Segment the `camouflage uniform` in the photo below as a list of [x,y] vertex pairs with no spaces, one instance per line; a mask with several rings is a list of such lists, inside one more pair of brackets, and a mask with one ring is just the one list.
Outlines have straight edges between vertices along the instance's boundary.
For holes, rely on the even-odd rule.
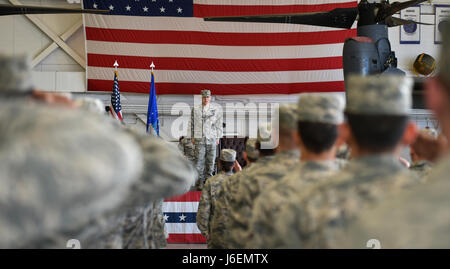
[[[196,184],[201,191],[205,180],[213,175],[216,156],[216,141],[222,137],[223,133],[223,120],[222,109],[217,105],[211,103],[206,108],[201,105],[192,109],[190,122],[188,126],[188,135],[194,139],[194,153],[196,166],[199,176],[199,180]],[[202,96],[209,96],[212,94],[207,90],[202,90]]]
[[[231,193],[230,204],[229,217],[226,228],[227,228],[226,239],[229,248],[244,248],[246,243],[251,237],[249,230],[249,221],[252,216],[252,211],[255,200],[259,195],[268,185],[281,179],[289,171],[298,164],[300,156],[299,149],[287,150],[279,152],[273,157],[273,159],[264,166],[260,166],[258,170],[252,170],[252,173],[247,173],[245,177],[240,181],[236,191]],[[280,124],[280,129],[289,130],[296,130],[296,107],[289,105],[280,106],[279,114]]]
[[[326,178],[336,173],[341,166],[342,161],[334,160],[312,161],[306,160],[299,163],[292,171],[288,173],[279,181],[273,183],[256,199],[249,227],[249,232],[252,236],[247,243],[247,248],[276,248],[281,246],[273,235],[277,232],[273,226],[274,221],[279,217],[277,215],[282,207],[293,199],[304,189],[312,185],[317,184]],[[339,98],[332,95],[316,95],[306,94],[301,96],[300,100],[298,104],[297,119],[304,121],[334,124],[336,125],[342,123],[343,119],[343,102]]]
[[[83,226],[88,220],[105,211],[113,209],[119,205],[143,168],[142,155],[136,142],[126,135],[119,133],[114,137],[114,129],[109,126],[102,126],[93,115],[73,110],[57,108],[18,100],[0,101],[0,135],[2,143],[2,151],[8,154],[0,154],[1,163],[0,180],[2,187],[0,191],[5,202],[1,206],[0,247],[14,247],[21,243],[26,246],[28,242],[55,233],[63,228],[70,229]],[[65,243],[59,247],[65,247]]]
[[218,248],[215,246],[209,241],[210,235],[210,223],[214,216],[216,200],[221,187],[222,182],[227,178],[233,175],[232,171],[227,173],[222,171],[218,174],[212,177],[207,180],[203,189],[202,194],[197,213],[197,217],[196,221],[200,231],[208,240],[208,248]]
[[[380,241],[382,248],[450,248],[450,242],[450,213],[449,209],[450,197],[450,156],[446,155],[430,172],[427,184],[420,185],[410,191],[392,197],[373,207],[371,211],[364,214],[348,229],[342,242],[345,247],[358,248],[364,248],[368,239],[376,239]],[[443,43],[440,58],[439,76],[446,84],[447,92],[450,79],[450,28],[446,27],[442,33]],[[441,122],[442,126],[449,123]]]
[[194,163],[195,162],[194,147],[193,143],[191,142],[189,138],[183,138],[179,143],[178,148],[187,159]]
[[434,165],[430,162],[426,160],[422,160],[412,163],[409,169],[414,172],[417,173],[418,177],[422,178],[426,178],[432,170],[433,166]]
[[[122,188],[122,193],[116,195],[117,199],[121,199],[121,203],[107,206],[111,210],[104,210],[89,219],[90,222],[73,228],[67,225],[59,232],[46,235],[41,235],[40,240],[36,240],[31,244],[22,247],[57,248],[63,248],[67,240],[73,238],[78,239],[81,243],[82,248],[160,248],[165,246],[165,230],[161,207],[163,198],[185,193],[194,182],[196,174],[194,168],[169,144],[159,139],[143,135],[138,143],[141,147],[145,166],[131,184],[127,186],[116,186]],[[114,129],[114,134],[130,134],[130,129],[123,132]],[[99,166],[104,170],[111,170],[105,166]],[[130,135],[128,139],[134,136]]]
[[84,241],[84,248],[112,249],[155,249],[167,247],[167,243],[165,235],[165,222],[163,217],[162,206],[163,200],[155,202],[149,202],[146,207],[138,207],[128,211],[117,219],[112,218],[111,220],[114,225],[105,226],[109,229],[104,229],[101,233],[90,236]]
[[222,183],[217,196],[213,217],[210,222],[210,239],[211,243],[217,248],[228,248],[225,240],[226,226],[229,218],[230,202],[234,193],[236,193],[238,185],[240,181],[245,179],[248,175],[253,173],[263,167],[267,166],[269,162],[273,160],[274,156],[266,156],[259,159],[255,162],[238,173],[225,179]]
[[80,109],[103,115],[105,114],[105,108],[104,104],[101,100],[96,98],[85,97],[83,98],[75,99],[74,101]]
[[[216,246],[209,240],[210,236],[210,223],[214,216],[216,199],[222,183],[226,178],[233,175],[232,171],[228,172],[221,171],[219,174],[208,179],[205,184],[199,204],[197,215],[196,219],[197,225],[202,234],[208,239],[208,248],[220,248],[220,246]],[[229,162],[234,162],[236,159],[236,151],[229,149],[222,149],[221,160]]]
[[248,233],[249,221],[252,215],[252,210],[254,202],[261,192],[263,190],[270,184],[281,179],[286,173],[292,169],[298,164],[299,156],[299,150],[293,151],[280,152],[271,158],[263,157],[261,161],[267,158],[267,162],[265,166],[261,166],[262,163],[258,162],[260,164],[258,170],[252,169],[252,173],[247,172],[245,176],[240,180],[239,185],[235,188],[235,192],[230,193],[231,197],[227,200],[230,201],[229,217],[226,228],[228,230],[226,240],[229,248],[244,248],[247,239],[249,239],[251,235]]
[[316,184],[338,171],[338,165],[333,161],[307,161],[301,163],[294,169],[283,177],[280,181],[270,185],[256,200],[249,227],[249,230],[252,235],[246,246],[248,248],[276,248],[281,246],[274,235],[277,231],[273,228],[273,221],[277,219],[279,212],[283,206],[293,199],[304,189],[311,185]]
[[408,249],[417,248],[423,249],[432,248],[450,248],[450,235],[449,231],[450,219],[450,212],[448,206],[450,202],[450,198],[449,194],[450,190],[449,178],[450,172],[450,158],[448,157],[439,163],[430,174],[430,180],[427,184],[423,184],[416,187],[399,195],[391,196],[381,203],[370,208],[370,210],[362,214],[360,218],[346,229],[344,230],[340,240],[343,248],[366,248],[366,243],[371,239],[375,239],[379,241],[382,248],[404,248]]
[[64,248],[68,239],[79,239],[83,248],[102,243],[93,239],[105,234],[121,225],[119,221],[138,208],[148,208],[153,207],[152,201],[187,191],[194,182],[196,174],[194,168],[174,149],[160,139],[137,135],[110,118],[82,111],[38,103],[17,93],[31,91],[32,85],[24,82],[31,76],[29,62],[23,59],[0,56],[1,75],[0,80],[0,135],[2,143],[1,149],[5,154],[0,154],[0,182],[3,187],[0,191],[3,202],[0,206],[0,248],[25,247]]
[[[381,201],[388,196],[418,183],[418,179],[402,166],[395,155],[390,153],[383,153],[360,156],[352,159],[342,171],[321,183],[305,189],[298,197],[290,202],[282,209],[274,226],[277,231],[276,239],[280,246],[286,248],[341,248],[342,233],[359,215],[375,203]],[[411,82],[408,78],[391,76],[375,77],[356,77],[349,77],[347,87],[347,111],[355,114],[372,115],[406,115],[411,106]]]
[[246,148],[245,150],[248,157],[252,159],[257,160],[259,157],[259,152],[256,148],[255,146],[256,142],[256,139],[252,138],[249,138],[246,142]]
[[351,157],[351,152],[349,146],[346,144],[342,144],[338,149],[336,156],[339,159],[345,160],[349,160]]
[[[158,199],[151,199],[151,197],[164,198],[186,193],[193,184],[196,174],[192,166],[189,165],[190,173],[187,180],[182,178],[182,171],[186,168],[182,168],[181,162],[176,169],[176,162],[184,159],[179,157],[178,151],[171,145],[159,139],[146,136],[142,136],[132,129],[126,129],[124,130],[136,139],[144,151],[144,158],[146,165],[142,178],[142,182],[134,186],[133,195],[127,199],[127,204],[125,204],[125,213],[118,215],[117,220],[115,215],[107,228],[102,228],[104,231],[85,244],[87,248],[162,248],[166,246],[165,233],[165,223],[162,210],[162,200]],[[159,158],[161,162],[159,169],[164,172],[159,177],[157,169],[152,165],[148,165],[155,162],[155,158]],[[156,157],[154,153],[159,151],[155,141],[161,142],[161,146],[165,147],[166,154],[159,153]],[[171,167],[163,165],[170,162],[169,160],[174,162]],[[169,169],[175,169],[172,173],[168,173]],[[153,188],[150,184],[154,184]]]

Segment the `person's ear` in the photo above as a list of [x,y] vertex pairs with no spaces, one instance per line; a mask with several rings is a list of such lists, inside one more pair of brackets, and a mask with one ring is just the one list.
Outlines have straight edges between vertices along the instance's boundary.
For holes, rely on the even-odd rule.
[[403,135],[401,143],[406,146],[411,145],[416,140],[418,133],[418,129],[416,124],[410,121],[411,122],[408,122]]
[[431,110],[437,115],[440,115],[447,107],[447,101],[448,97],[443,86],[435,76],[426,80],[424,85],[425,91],[424,91],[426,106]]

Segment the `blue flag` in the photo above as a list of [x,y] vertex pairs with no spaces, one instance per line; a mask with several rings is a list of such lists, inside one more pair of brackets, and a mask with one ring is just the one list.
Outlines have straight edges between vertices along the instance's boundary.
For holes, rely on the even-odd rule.
[[147,116],[147,134],[149,131],[150,124],[156,132],[159,137],[159,123],[158,112],[156,94],[154,76],[153,72],[152,71],[151,78],[151,91],[149,97],[148,109]]

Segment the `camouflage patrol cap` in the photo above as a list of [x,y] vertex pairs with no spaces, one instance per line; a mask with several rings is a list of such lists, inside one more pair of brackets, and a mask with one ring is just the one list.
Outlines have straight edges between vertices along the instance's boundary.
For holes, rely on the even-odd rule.
[[232,149],[222,149],[220,158],[222,161],[229,162],[234,162],[236,159],[236,151]]
[[271,141],[272,135],[272,127],[271,123],[267,122],[264,122],[259,124],[258,129],[257,142],[267,142]]
[[249,158],[254,159],[258,159],[259,157],[259,151],[257,150],[255,145],[257,141],[256,139],[248,139],[246,143],[246,153]]
[[294,104],[284,104],[286,105],[281,105],[279,108],[279,125],[281,129],[295,130],[296,128],[297,114],[297,106]]
[[0,55],[0,91],[20,91],[22,92],[32,90],[33,86],[32,82],[31,67],[31,62],[29,57],[25,55],[19,56],[12,56]]
[[346,93],[347,102],[345,111],[349,113],[371,115],[408,115],[410,109],[412,104],[412,90],[413,82],[411,78],[395,75],[367,76],[352,75],[348,77]]
[[[450,22],[447,22],[443,28],[441,33],[442,35],[442,46],[439,61],[439,76],[444,79],[448,86],[450,83]],[[450,18],[446,19],[450,21]]]
[[297,113],[297,120],[302,121],[314,122],[323,123],[334,124],[338,124],[342,123],[343,119],[343,113],[344,105],[343,100],[340,96],[329,94],[302,94],[299,99]]
[[207,89],[201,91],[202,98],[203,97],[210,97],[211,95],[211,91],[209,90],[205,90]]
[[103,102],[99,99],[95,98],[86,97],[78,99],[74,101],[77,106],[79,109],[95,113],[101,114],[105,113],[105,110]]

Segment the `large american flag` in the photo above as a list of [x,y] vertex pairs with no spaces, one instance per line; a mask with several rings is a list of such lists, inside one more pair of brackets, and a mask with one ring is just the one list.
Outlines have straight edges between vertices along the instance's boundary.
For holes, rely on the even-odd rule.
[[344,91],[342,63],[342,50],[345,39],[356,35],[356,29],[345,30],[333,28],[287,24],[229,22],[204,22],[202,17],[248,15],[327,11],[337,8],[355,7],[358,1],[344,0],[83,0],[84,8],[109,9],[111,15],[84,15],[86,36],[87,60],[88,64],[87,75],[89,91],[109,91],[111,87],[111,67],[116,59],[121,64],[121,92],[148,93],[150,88],[150,65],[153,60],[157,68],[158,81],[157,86],[159,94],[199,94],[201,89],[208,88],[216,95],[237,94],[288,94],[304,92],[329,92]]

